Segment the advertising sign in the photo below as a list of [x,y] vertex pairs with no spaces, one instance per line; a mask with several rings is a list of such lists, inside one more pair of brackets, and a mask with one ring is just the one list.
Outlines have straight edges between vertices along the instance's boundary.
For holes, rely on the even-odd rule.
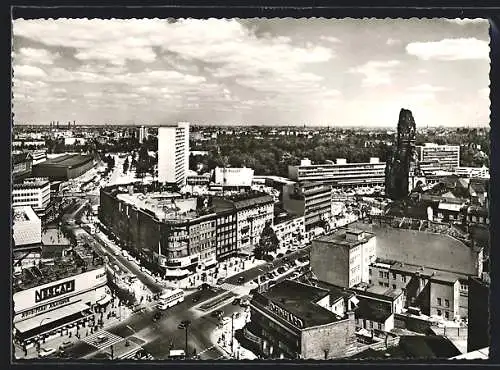
[[268,308],[273,312],[287,321],[291,324],[299,328],[303,328],[304,326],[303,321],[299,318],[282,308],[276,305],[272,302],[269,302],[269,304]]
[[16,314],[21,313],[27,310],[32,310],[39,306],[51,305],[54,302],[63,300],[65,298],[77,295],[97,288],[106,284],[107,280],[104,266],[97,269],[55,281],[15,293],[13,297],[14,303],[14,307]]

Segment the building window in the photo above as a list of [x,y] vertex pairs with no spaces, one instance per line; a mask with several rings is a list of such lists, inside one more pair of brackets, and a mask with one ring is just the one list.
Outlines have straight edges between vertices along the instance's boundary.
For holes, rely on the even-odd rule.
[[378,329],[381,330],[382,330],[382,324],[380,323],[378,323]]
[[450,307],[450,303],[448,299],[445,299],[445,305],[446,307]]
[[440,307],[442,304],[442,299],[441,298],[437,298],[437,303]]
[[382,278],[384,277],[384,275],[382,271],[379,271],[379,277]]
[[445,311],[445,318],[448,319],[449,319],[449,312],[447,311]]
[[379,286],[383,287],[384,286],[383,282],[379,282]]
[[402,278],[402,282],[405,283],[406,281],[406,276],[403,275]]
[[370,267],[369,272],[370,277],[372,274],[372,270]]
[[373,322],[373,321],[370,321],[370,328],[373,329],[373,325],[374,327]]
[[396,284],[392,284],[392,288],[395,289],[396,289]]
[[397,277],[397,274],[393,272],[392,274],[392,278],[394,281]]
[[442,316],[442,311],[438,309],[437,311],[437,315],[440,316]]

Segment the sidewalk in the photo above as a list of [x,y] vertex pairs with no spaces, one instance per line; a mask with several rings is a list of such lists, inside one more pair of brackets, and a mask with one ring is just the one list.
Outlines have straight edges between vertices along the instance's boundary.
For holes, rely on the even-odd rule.
[[[54,348],[57,352],[63,343],[70,342],[75,344],[83,338],[92,334],[90,329],[87,325],[86,327],[80,327],[79,331],[76,327],[69,329],[62,334],[57,334],[45,340],[45,342],[41,342],[41,348],[47,348],[45,349]],[[102,328],[98,327],[98,331],[107,329],[125,320],[130,317],[132,313],[130,308],[123,306],[118,307],[118,306],[115,300],[114,307],[110,303],[102,314],[104,324]],[[35,345],[32,344],[27,346],[26,356],[20,344],[14,344],[14,354],[16,359],[35,359],[39,358]],[[116,317],[107,318],[107,314],[114,311],[116,313]],[[94,313],[96,320],[100,319],[101,313]],[[80,336],[80,340],[77,336],[78,333]]]
[[[241,346],[235,338],[232,338],[233,344],[233,348],[231,348],[231,322],[229,321],[222,329],[218,328],[213,330],[210,336],[211,341],[224,351],[231,358],[239,360],[252,360],[257,359],[257,356],[249,350]],[[242,311],[239,317],[234,319],[234,332],[239,329],[242,329],[250,319],[250,311]]]
[[[257,260],[252,257],[248,260],[237,257],[233,257],[223,262],[218,265],[219,266],[208,270],[199,271],[194,274],[189,276],[186,278],[179,281],[179,283],[174,283],[175,286],[184,289],[195,289],[205,282],[211,285],[216,285],[219,278],[225,279],[258,266],[266,264],[268,262],[261,260]],[[202,282],[202,274],[205,273],[208,280]],[[218,267],[219,272],[215,276],[215,272]]]

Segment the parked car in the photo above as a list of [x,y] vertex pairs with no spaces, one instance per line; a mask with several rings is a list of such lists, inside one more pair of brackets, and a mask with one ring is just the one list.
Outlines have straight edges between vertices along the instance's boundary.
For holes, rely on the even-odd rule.
[[281,258],[285,256],[284,255],[283,253],[278,253],[277,256],[277,258]]
[[223,317],[221,320],[221,324],[224,325],[225,325],[231,321],[231,318],[227,317]]
[[277,271],[279,274],[283,274],[288,270],[283,266],[282,266],[278,268]]
[[154,314],[153,319],[154,323],[155,322],[161,319],[163,315],[162,312],[158,311]]
[[239,303],[240,307],[244,307],[244,308],[249,306],[249,304],[250,304],[248,300],[242,299],[241,299]]
[[222,285],[224,283],[224,279],[223,278],[219,278],[217,281],[218,286],[219,285]]
[[244,276],[240,276],[239,278],[238,276],[237,283],[239,284],[243,284],[245,280]]
[[285,253],[285,254],[289,254],[293,252],[291,250],[287,250]]
[[201,298],[201,294],[197,294],[193,296],[192,301],[193,302],[198,302]]
[[240,302],[241,301],[240,298],[235,298],[232,303],[232,305],[238,305]]
[[41,348],[40,351],[40,357],[45,358],[49,357],[53,355],[57,352],[56,349],[52,348]]

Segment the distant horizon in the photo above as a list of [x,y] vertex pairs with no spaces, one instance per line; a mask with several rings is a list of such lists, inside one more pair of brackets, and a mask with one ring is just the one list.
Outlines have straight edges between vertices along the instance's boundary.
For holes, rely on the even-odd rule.
[[13,77],[12,85],[14,121],[27,122],[72,121],[126,124],[160,125],[170,122],[184,121],[223,126],[245,123],[254,126],[277,122],[284,126],[343,127],[371,127],[396,124],[401,106],[411,110],[418,126],[457,126],[456,122],[470,122],[466,127],[489,121],[490,110],[489,91],[489,22],[485,19],[291,19],[235,19],[13,19],[12,59]]
[[[215,127],[228,128],[232,127],[237,128],[251,128],[255,127],[272,128],[310,128],[333,129],[349,129],[353,128],[366,130],[375,129],[397,129],[397,119],[394,126],[387,126],[383,125],[379,126],[349,125],[338,126],[298,124],[282,124],[273,126],[266,124],[210,124],[189,122],[191,127]],[[108,123],[98,124],[100,123],[80,123],[76,122],[76,128],[81,127],[112,127],[135,128],[140,128],[141,126],[154,128],[165,127],[166,124],[159,125],[151,124],[130,124]],[[490,123],[482,124],[478,123],[467,125],[448,126],[446,125],[433,125],[419,126],[417,122],[416,129],[437,128],[453,129],[462,128],[490,128]],[[28,123],[14,124],[13,127],[18,126],[46,126],[50,127],[50,122],[48,123]],[[65,123],[59,123],[59,130],[68,129],[67,122]],[[175,126],[177,124],[172,122],[171,126]],[[72,122],[71,129],[75,127]]]

